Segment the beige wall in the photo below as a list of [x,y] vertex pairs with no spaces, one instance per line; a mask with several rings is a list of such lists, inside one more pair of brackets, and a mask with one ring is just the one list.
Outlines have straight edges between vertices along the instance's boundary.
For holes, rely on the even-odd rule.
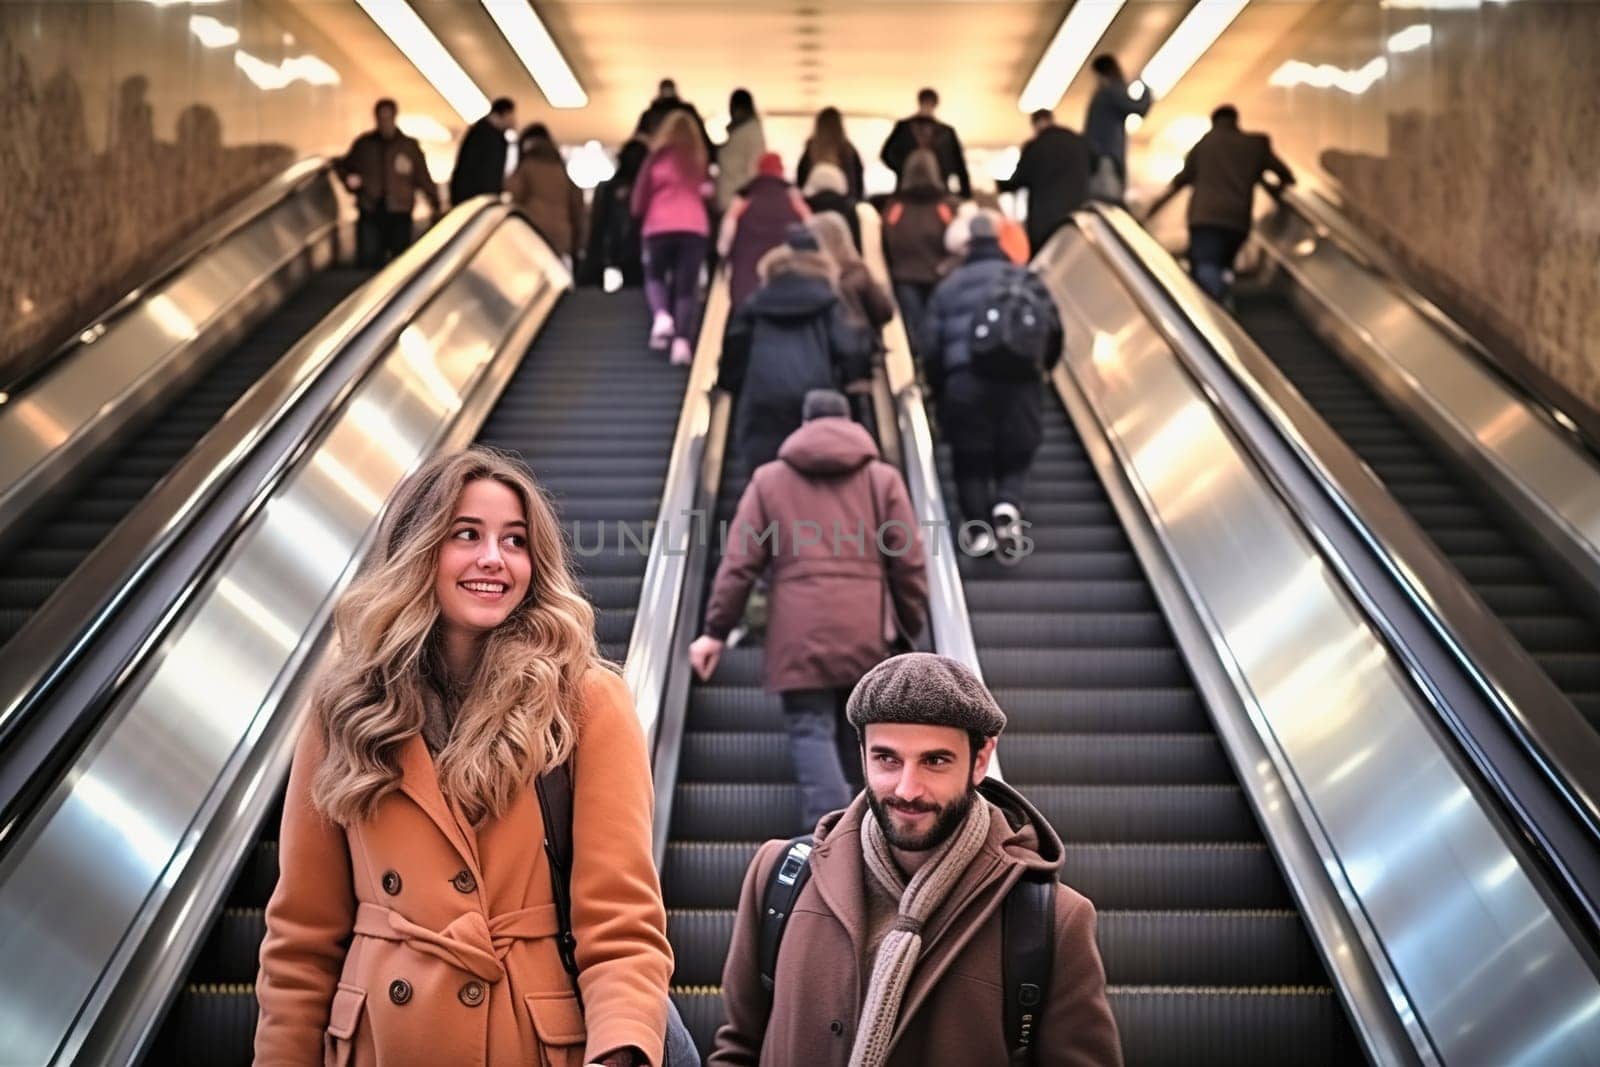
[[[57,344],[135,284],[179,237],[302,155],[339,149],[366,123],[370,97],[354,95],[346,76],[337,84],[260,88],[236,62],[239,52],[275,66],[286,58],[315,53],[270,15],[246,0],[160,6],[151,2],[8,1],[0,6],[0,262],[0,380],[21,354]],[[190,23],[197,15],[240,33],[237,45],[207,46]]]
[[[1324,0],[1254,64],[1236,70],[1228,95],[1241,108],[1245,127],[1269,132],[1281,153],[1303,171],[1334,181],[1367,231],[1379,237],[1413,269],[1428,291],[1512,362],[1524,358],[1592,407],[1600,407],[1600,4],[1587,0],[1520,0],[1451,8]],[[1388,68],[1361,92],[1362,81],[1350,80],[1346,89],[1271,85],[1269,80],[1290,60],[1353,72],[1380,58]],[[1193,132],[1165,140],[1154,121],[1145,146],[1153,168],[1172,167]],[[1214,101],[1184,98],[1182,85],[1168,105],[1189,114],[1189,132]],[[1390,44],[1409,40],[1432,39],[1412,51],[1396,51]]]

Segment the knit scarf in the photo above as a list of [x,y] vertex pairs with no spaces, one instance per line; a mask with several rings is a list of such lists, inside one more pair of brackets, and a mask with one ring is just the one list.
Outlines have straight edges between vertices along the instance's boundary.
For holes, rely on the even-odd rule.
[[960,827],[917,872],[908,882],[894,861],[883,829],[870,813],[863,820],[862,840],[866,867],[871,877],[891,895],[899,898],[898,916],[878,947],[848,1067],[881,1067],[886,1061],[904,994],[921,953],[924,925],[943,902],[982,847],[990,827],[989,805],[981,795],[974,794],[974,802]]

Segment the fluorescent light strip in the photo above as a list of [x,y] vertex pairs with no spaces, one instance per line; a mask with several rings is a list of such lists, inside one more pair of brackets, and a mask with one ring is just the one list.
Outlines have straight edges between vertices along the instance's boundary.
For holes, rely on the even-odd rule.
[[542,21],[527,0],[481,0],[483,5],[544,95],[551,106],[558,108],[581,108],[587,105],[588,98]]
[[1018,107],[1024,114],[1040,109],[1054,109],[1091,55],[1102,37],[1127,0],[1076,0],[1040,60],[1019,98]]
[[405,0],[355,0],[358,4],[450,105],[465,122],[474,122],[489,110],[489,99],[454,59]]
[[1388,51],[1402,54],[1427,46],[1433,40],[1433,30],[1431,25],[1424,23],[1411,26],[1395,34],[1388,39],[1386,46]]
[[1251,0],[1199,0],[1147,64],[1140,77],[1157,98],[1166,96],[1243,10]]

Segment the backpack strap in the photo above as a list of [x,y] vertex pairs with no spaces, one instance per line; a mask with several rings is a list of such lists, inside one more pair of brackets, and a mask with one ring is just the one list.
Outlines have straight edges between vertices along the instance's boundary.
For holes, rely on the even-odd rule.
[[758,949],[759,969],[763,989],[770,995],[774,989],[776,962],[786,923],[810,875],[809,860],[813,846],[813,835],[806,834],[791,838],[780,862],[773,868],[764,891]]
[[1002,932],[1004,1020],[1010,1067],[1025,1067],[1035,1062],[1039,1043],[1039,1031],[1049,991],[1049,980],[1053,963],[1055,879],[1053,873],[1044,876],[1026,875],[1009,891],[1002,905]]
[[571,978],[576,993],[579,969],[575,954],[576,942],[572,924],[570,885],[573,842],[573,784],[571,764],[569,759],[536,777],[535,786],[540,805],[544,827],[544,846],[551,872],[554,902],[558,921],[557,947],[563,966]]

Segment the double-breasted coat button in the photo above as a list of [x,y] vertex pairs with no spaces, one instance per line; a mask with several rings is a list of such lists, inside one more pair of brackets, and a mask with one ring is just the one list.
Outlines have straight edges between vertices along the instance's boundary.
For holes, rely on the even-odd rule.
[[392,1002],[397,1005],[404,1005],[412,998],[412,988],[406,979],[397,979],[390,983],[389,996]]
[[842,1022],[836,1019],[830,1023],[830,1031],[836,1036],[842,1035],[844,1028]]
[[484,985],[478,981],[470,981],[462,986],[458,994],[460,1000],[465,1006],[475,1007],[483,1002],[485,994]]
[[452,878],[452,885],[458,891],[464,894],[471,893],[476,890],[476,882],[470,871],[462,869]]
[[384,872],[381,878],[381,884],[384,892],[391,896],[396,895],[401,891],[402,883],[401,879],[397,872],[391,869]]

